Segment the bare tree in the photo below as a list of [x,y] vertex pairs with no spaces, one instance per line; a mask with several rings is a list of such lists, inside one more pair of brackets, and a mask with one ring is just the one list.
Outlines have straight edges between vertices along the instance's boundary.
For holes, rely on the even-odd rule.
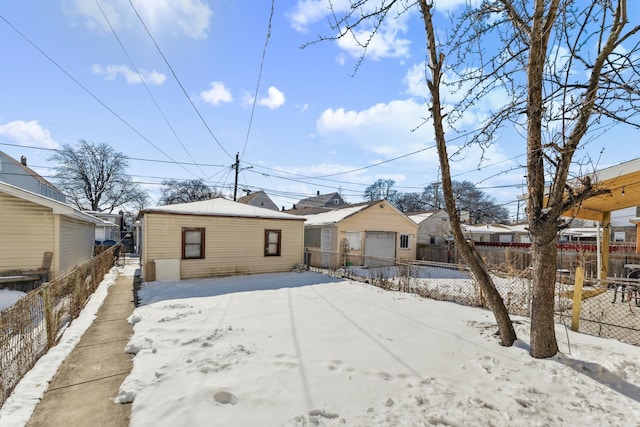
[[[442,84],[444,54],[438,52],[433,25],[432,9],[433,4],[424,0],[418,0],[418,5],[424,22],[431,76],[427,83],[431,97],[431,111],[442,176],[442,189],[454,239],[460,253],[468,263],[472,272],[483,292],[490,308],[495,316],[502,346],[512,346],[517,337],[504,302],[494,283],[486,265],[472,244],[467,242],[461,229],[459,212],[454,198],[444,127],[444,119],[440,97],[440,88]],[[332,9],[334,20],[332,26],[337,35],[319,39],[321,40],[342,38],[354,34],[351,30],[366,23],[371,25],[370,36],[363,41],[356,39],[365,52],[384,21],[389,15],[405,13],[417,3],[400,0],[352,0],[343,15]],[[364,57],[364,52],[355,68],[357,69]]]
[[[463,243],[451,180],[444,122],[455,129],[461,117],[489,95],[500,94],[506,101],[485,116],[466,143],[486,147],[494,141],[498,131],[507,127],[519,132],[526,143],[527,217],[533,253],[533,296],[531,326],[531,355],[537,358],[552,357],[558,350],[555,333],[554,306],[557,261],[556,248],[561,215],[588,198],[603,192],[594,181],[572,179],[594,169],[593,161],[587,157],[575,158],[576,152],[584,143],[585,136],[597,125],[601,130],[620,123],[640,128],[637,118],[640,111],[640,47],[638,37],[640,25],[630,26],[626,0],[596,0],[589,2],[562,0],[486,0],[475,6],[469,3],[457,17],[448,43],[438,44],[433,24],[434,1],[418,0],[427,38],[430,109],[442,171],[443,194],[456,242],[489,300],[489,304],[496,317],[503,345],[511,345],[515,337],[512,325],[484,264],[473,248]],[[342,14],[332,9],[334,39],[353,35],[353,27],[368,24],[368,38],[357,40],[364,52],[386,18],[409,11],[417,3],[398,0],[353,0]],[[442,103],[440,91],[448,84],[455,91],[466,93],[461,102],[453,106]],[[363,62],[364,54],[355,69]]]
[[54,180],[58,186],[79,209],[111,213],[117,208],[124,208],[131,205],[134,209],[143,207],[147,202],[149,197],[147,192],[134,182],[126,172],[128,164],[125,154],[116,151],[106,143],[97,144],[84,140],[80,140],[78,145],[74,147],[65,143],[62,149],[51,156],[50,160],[56,161]]
[[212,199],[218,197],[222,197],[222,192],[205,184],[202,179],[178,180],[166,180],[162,182],[163,188],[161,197],[159,201],[159,205],[167,205],[192,202],[196,201]]
[[364,198],[367,200],[373,201],[385,199],[394,204],[395,199],[398,194],[397,190],[393,188],[395,184],[395,181],[390,179],[378,179],[375,183],[367,187],[364,192]]
[[[473,89],[455,111],[462,112],[491,91],[501,90],[509,101],[492,113],[472,140],[480,144],[490,143],[499,128],[508,123],[520,129],[526,141],[527,217],[532,246],[533,299],[531,325],[531,355],[539,358],[550,357],[558,351],[555,333],[554,302],[557,262],[556,244],[561,226],[560,216],[589,197],[602,193],[596,182],[571,178],[591,171],[590,159],[573,158],[593,125],[604,128],[620,123],[638,127],[637,115],[640,109],[639,39],[640,26],[629,27],[627,0],[610,1],[574,2],[566,0],[495,0],[483,2],[481,6],[467,9],[452,40],[451,49],[456,59],[475,58],[478,62],[471,67],[467,62],[459,74],[461,81],[473,84]],[[489,37],[502,41],[493,53],[486,48]]]
[[395,199],[394,205],[402,212],[415,212],[427,210],[429,209],[429,207],[423,198],[421,193],[413,192],[407,193],[398,193]]

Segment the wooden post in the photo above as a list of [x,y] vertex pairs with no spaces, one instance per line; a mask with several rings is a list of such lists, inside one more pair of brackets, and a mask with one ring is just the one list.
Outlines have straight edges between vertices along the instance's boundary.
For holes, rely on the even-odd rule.
[[44,309],[45,321],[45,325],[47,336],[47,347],[48,349],[52,348],[55,344],[55,332],[57,328],[55,324],[51,300],[50,289],[49,285],[47,284],[42,287],[42,294]]
[[611,213],[606,211],[603,215],[602,226],[602,234],[601,257],[601,269],[598,276],[601,286],[607,286],[606,280],[608,276],[609,268],[609,257],[611,226]]
[[584,278],[584,266],[576,266],[573,302],[572,322],[571,329],[576,332],[580,331],[579,330],[579,320],[581,308],[582,294],[582,290]]

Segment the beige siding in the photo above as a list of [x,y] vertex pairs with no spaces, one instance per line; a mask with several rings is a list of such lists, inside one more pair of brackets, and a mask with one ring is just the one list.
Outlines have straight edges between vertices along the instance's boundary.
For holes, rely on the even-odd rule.
[[[406,216],[396,210],[386,202],[380,202],[349,217],[340,222],[338,231],[339,237],[332,251],[340,252],[339,243],[345,236],[347,232],[361,232],[361,242],[362,246],[360,251],[351,251],[350,253],[354,255],[364,255],[365,231],[383,231],[396,233],[396,258],[403,259],[415,259],[416,255],[418,226]],[[399,236],[407,233],[410,237],[410,249],[400,249],[400,241]]]
[[[146,213],[143,218],[144,245],[143,250],[143,266],[156,259],[182,259],[182,227],[205,228],[205,259],[193,260],[180,260],[181,279],[211,277],[238,274],[248,274],[290,271],[295,265],[303,262],[303,221],[230,217]],[[264,235],[266,229],[281,230],[281,256],[264,257],[265,242]]]
[[54,217],[50,209],[36,205],[32,203],[0,192],[0,270],[23,269],[31,269],[41,266],[44,252],[49,251],[54,252],[55,257]]
[[59,261],[60,275],[63,275],[70,270],[76,265],[82,264],[91,258],[95,233],[93,224],[75,220],[65,217],[61,217],[60,222],[60,254]]

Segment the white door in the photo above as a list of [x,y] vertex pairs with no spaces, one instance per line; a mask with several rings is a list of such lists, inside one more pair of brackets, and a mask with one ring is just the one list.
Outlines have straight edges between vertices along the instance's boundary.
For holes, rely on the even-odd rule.
[[395,254],[396,242],[395,244],[396,232],[366,231],[365,234],[365,264],[369,266],[376,266],[393,265],[393,259],[395,258]]
[[326,268],[330,267],[331,253],[331,228],[322,228],[321,233],[321,267]]

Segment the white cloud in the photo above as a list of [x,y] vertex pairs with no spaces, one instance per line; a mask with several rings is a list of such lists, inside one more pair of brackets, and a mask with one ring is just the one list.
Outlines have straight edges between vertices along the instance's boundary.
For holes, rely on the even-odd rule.
[[411,43],[408,39],[400,37],[400,34],[406,33],[407,27],[404,22],[404,18],[388,19],[377,31],[373,36],[371,29],[363,29],[355,31],[349,30],[346,36],[341,38],[337,42],[338,46],[354,58],[359,58],[365,53],[362,46],[367,43],[366,57],[370,59],[375,60],[391,57],[408,57]]
[[286,99],[283,93],[275,87],[271,86],[268,90],[268,97],[260,98],[256,101],[258,105],[265,106],[273,110],[278,108],[284,104]]
[[[419,165],[421,171],[437,170],[439,165],[434,144],[433,129],[427,105],[413,98],[403,100],[395,100],[388,103],[380,103],[362,111],[346,110],[342,108],[325,110],[317,120],[316,127],[321,140],[328,144],[340,144],[344,147],[352,146],[354,150],[359,150],[370,159],[374,157],[378,160],[370,160],[372,163],[406,155],[413,152],[419,152],[403,160]],[[452,160],[452,171],[471,170],[476,169],[480,160],[483,156],[494,161],[499,161],[505,158],[498,144],[483,148],[474,145],[462,148],[452,143],[448,144],[449,155],[459,152]],[[475,126],[482,117],[480,112],[469,112],[463,116],[459,123],[460,127]],[[397,176],[394,180],[402,182]],[[445,123],[446,131],[450,130]],[[451,136],[457,136],[452,132]]]
[[340,137],[345,141],[369,152],[389,158],[415,150],[432,140],[433,129],[429,126],[418,127],[429,113],[425,104],[416,102],[413,98],[404,100],[395,100],[388,103],[380,103],[362,111],[346,110],[342,108],[325,110],[318,119],[316,125],[319,134],[328,140]]
[[51,138],[50,132],[46,129],[40,126],[37,120],[25,121],[20,120],[9,122],[0,126],[0,136],[9,141],[16,144],[26,146],[35,146],[55,149],[59,147],[59,144]]
[[[302,32],[306,32],[311,24],[321,20],[329,14],[331,5],[330,5],[329,0],[301,0],[296,3],[294,10],[286,15],[289,19],[292,27],[297,31]],[[333,7],[337,9],[349,3],[342,0],[333,1]]]
[[205,102],[212,105],[218,105],[222,103],[226,103],[231,102],[233,98],[230,91],[225,87],[224,83],[220,82],[211,82],[211,88],[206,91],[202,91],[200,94],[201,99]]
[[103,75],[108,80],[115,80],[118,75],[122,75],[128,84],[140,84],[144,81],[144,83],[158,86],[163,84],[166,79],[165,75],[154,70],[150,72],[143,69],[139,69],[139,74],[129,68],[125,65],[109,65],[105,67],[95,64],[92,67],[92,72],[97,75]]
[[[171,34],[180,33],[195,39],[206,39],[210,21],[213,13],[206,2],[199,0],[135,0],[134,6],[146,24],[154,34],[167,33]],[[135,13],[131,7],[128,0],[114,0],[108,3],[101,0],[99,8],[95,0],[68,0],[65,6],[66,11],[70,14],[80,17],[87,28],[105,33],[111,33],[110,24],[117,32],[126,28],[139,27]],[[107,17],[110,22],[105,21],[102,11]]]

